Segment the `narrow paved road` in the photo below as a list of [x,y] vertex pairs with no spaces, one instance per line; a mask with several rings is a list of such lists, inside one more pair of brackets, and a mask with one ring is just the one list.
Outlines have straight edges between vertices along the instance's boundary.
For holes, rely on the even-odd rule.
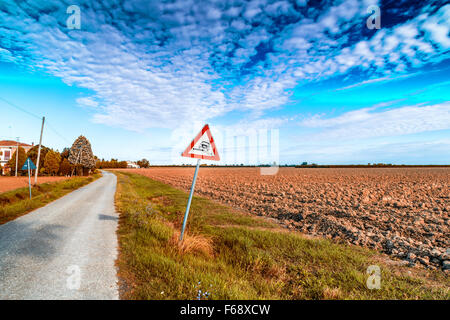
[[117,277],[115,263],[117,252],[117,241],[116,232],[118,216],[114,206],[114,197],[116,186],[116,176],[105,171],[101,178],[45,206],[15,220],[0,226],[0,299],[118,299]]

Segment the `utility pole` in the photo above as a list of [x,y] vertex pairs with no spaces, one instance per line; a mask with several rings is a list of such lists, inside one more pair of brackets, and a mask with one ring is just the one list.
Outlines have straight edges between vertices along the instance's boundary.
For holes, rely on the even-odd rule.
[[15,173],[15,177],[17,177],[18,173],[18,166],[19,150],[19,137],[17,137],[17,141],[16,154],[16,158]]
[[71,176],[73,176],[73,174],[75,170],[76,165],[77,165],[81,155],[82,148],[80,148],[79,154],[78,154],[76,162],[74,165],[74,168],[73,168]]
[[38,151],[37,162],[36,164],[34,184],[37,184],[37,178],[39,170],[40,157],[41,149],[42,140],[43,132],[44,127],[45,117],[42,118],[42,123],[40,137]]

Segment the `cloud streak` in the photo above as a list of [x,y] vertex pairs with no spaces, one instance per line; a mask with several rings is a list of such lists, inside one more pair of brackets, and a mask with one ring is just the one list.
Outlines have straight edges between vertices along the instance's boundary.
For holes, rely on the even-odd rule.
[[450,129],[450,102],[440,104],[421,106],[422,105],[408,106],[377,112],[376,108],[366,108],[353,111],[347,112],[337,117],[327,119],[319,116],[315,116],[305,120],[300,123],[301,127],[318,129],[320,132],[309,138],[320,140],[324,139],[341,140],[347,140],[391,136],[396,136],[440,130],[446,130]]

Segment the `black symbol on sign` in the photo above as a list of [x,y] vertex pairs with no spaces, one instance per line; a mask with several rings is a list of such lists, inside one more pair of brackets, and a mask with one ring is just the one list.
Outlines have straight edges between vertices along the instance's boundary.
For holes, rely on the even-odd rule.
[[206,141],[202,141],[204,142],[201,142],[200,146],[203,152],[204,151],[208,151],[210,146],[210,143]]
[[199,145],[198,147],[194,147],[192,150],[203,152],[208,152],[210,148],[210,143],[206,141],[202,141]]

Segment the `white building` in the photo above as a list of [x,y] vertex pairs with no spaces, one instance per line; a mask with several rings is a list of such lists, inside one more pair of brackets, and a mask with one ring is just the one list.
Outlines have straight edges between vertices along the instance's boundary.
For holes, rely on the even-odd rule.
[[[0,164],[3,168],[7,162],[11,159],[17,148],[17,143],[16,141],[8,140],[4,140],[0,141]],[[27,152],[34,146],[32,145],[21,143],[19,141],[19,146],[21,147]]]
[[140,168],[139,164],[138,166],[136,162],[128,161],[127,162],[127,168]]

